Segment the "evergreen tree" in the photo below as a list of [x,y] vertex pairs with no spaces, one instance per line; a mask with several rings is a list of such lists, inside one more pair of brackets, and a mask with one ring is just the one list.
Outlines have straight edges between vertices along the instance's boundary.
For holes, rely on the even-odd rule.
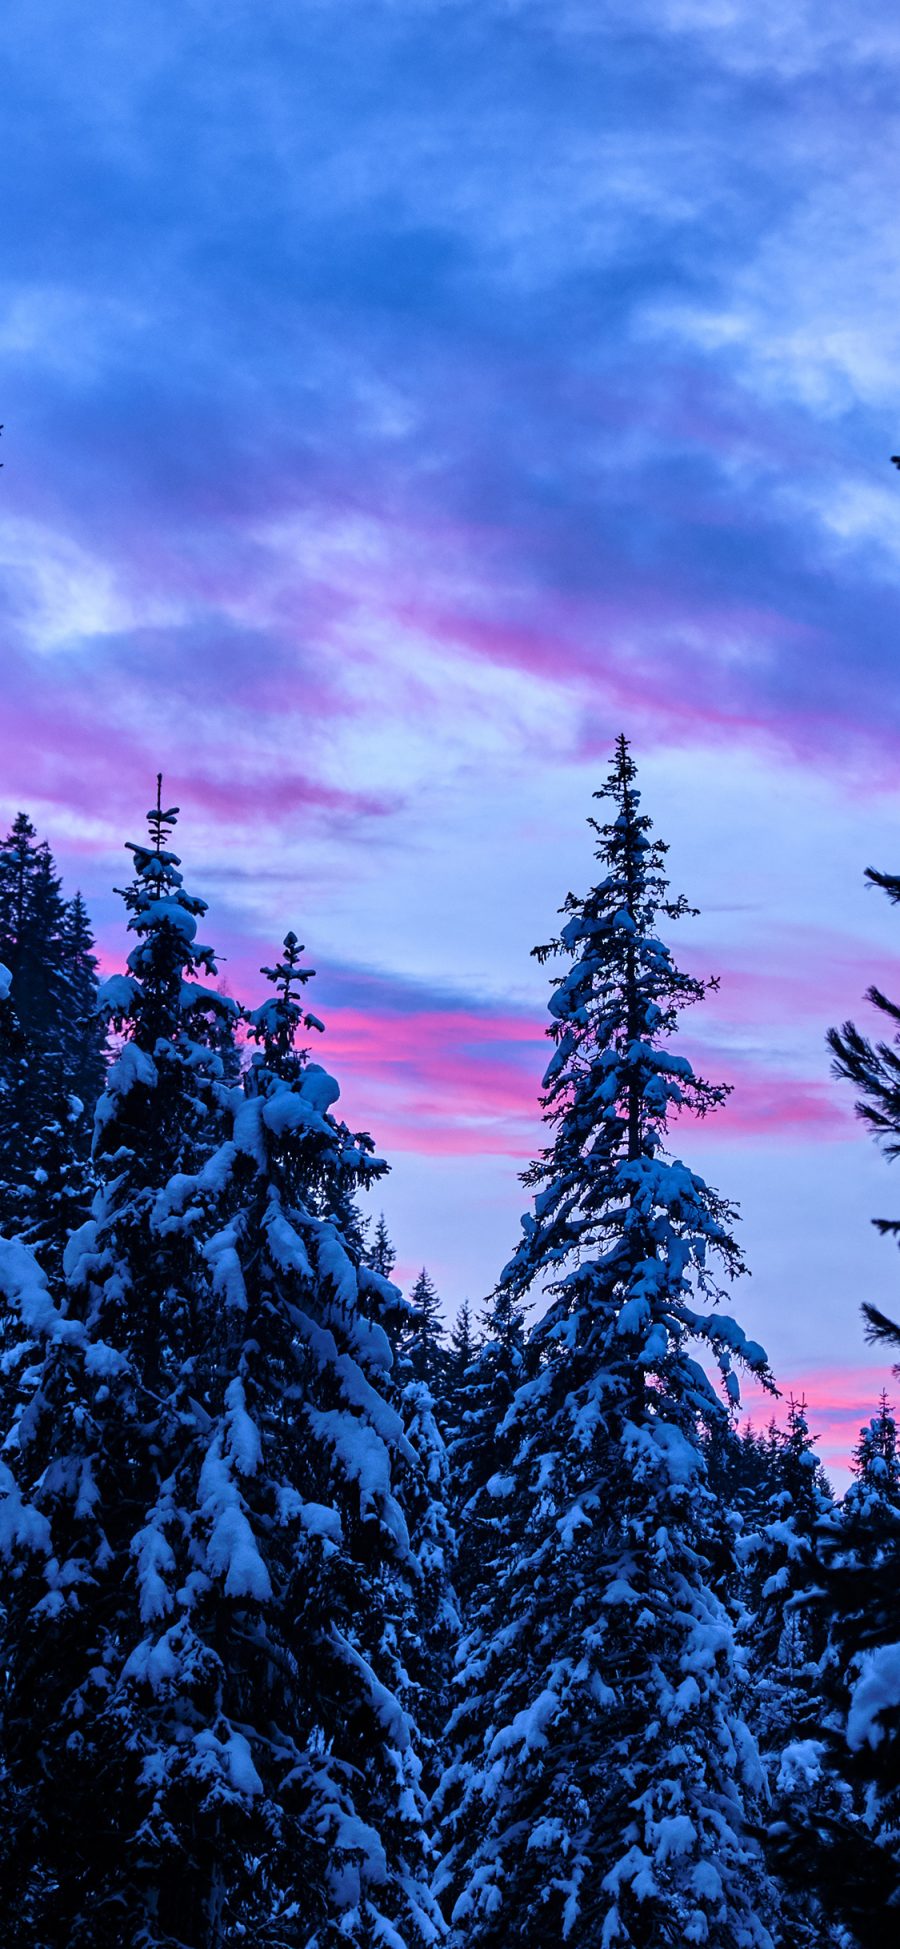
[[83,1104],[90,1117],[105,1083],[105,1029],[98,1007],[97,961],[94,951],[94,938],[86,907],[80,892],[76,893],[64,912],[61,934],[62,959],[66,996],[62,1038],[65,1062],[66,1088]]
[[766,1749],[775,1749],[809,1725],[814,1696],[816,1669],[824,1647],[824,1625],[820,1604],[819,1542],[822,1528],[834,1519],[834,1504],[808,1425],[805,1401],[790,1399],[785,1432],[773,1428],[770,1437],[766,1489],[761,1524],[745,1545],[743,1555],[751,1562],[750,1601],[755,1620],[753,1636],[757,1712],[754,1719]]
[[[235,1098],[231,1136],[194,1179],[175,1178],[165,1195],[166,1225],[193,1231],[198,1211],[220,1309],[193,1373],[208,1421],[173,1485],[165,1481],[148,1527],[165,1548],[172,1534],[172,1504],[192,1510],[193,1556],[210,1574],[210,1589],[185,1607],[179,1589],[187,1567],[174,1551],[158,1628],[167,1644],[175,1635],[184,1691],[195,1665],[216,1660],[214,1735],[224,1756],[238,1750],[247,1778],[229,1812],[232,1843],[222,1875],[221,1782],[206,1784],[194,1817],[203,1837],[208,1902],[216,1904],[217,1941],[366,1944],[398,1940],[414,1949],[434,1940],[437,1921],[427,1889],[419,1739],[409,1708],[414,1701],[417,1620],[434,1567],[411,1549],[406,1509],[428,1509],[431,1493],[406,1434],[384,1328],[384,1280],[360,1260],[355,1196],[386,1169],[366,1135],[353,1135],[332,1113],[339,1086],[295,1041],[299,1030],[322,1027],[297,999],[309,976],[295,935],[287,935],[282,960],[266,971],[277,992],[249,1020],[259,1049]],[[177,1803],[182,1770],[177,1731],[178,1693],[160,1821]]]
[[[124,895],[136,941],[127,973],[108,984],[106,998],[125,1037],[96,1114],[95,1147],[100,1183],[92,1217],[69,1242],[67,1292],[52,1292],[25,1246],[13,1241],[0,1259],[0,1277],[8,1311],[4,1337],[40,1347],[40,1367],[26,1390],[5,1371],[2,1383],[3,1465],[0,1549],[5,1559],[0,1738],[4,1766],[0,1797],[6,1845],[0,1931],[11,1949],[204,1942],[184,1884],[195,1864],[185,1841],[203,1768],[227,1798],[229,1756],[212,1732],[215,1662],[198,1658],[178,1709],[171,1705],[179,1639],[148,1644],[148,1631],[167,1602],[164,1579],[175,1549],[146,1523],[207,1413],[196,1399],[191,1366],[210,1311],[203,1304],[203,1267],[194,1238],[161,1222],[157,1202],[176,1173],[195,1170],[216,1139],[222,1059],[211,1049],[212,1029],[231,1008],[193,977],[214,971],[212,952],[194,939],[204,903],[184,890],[176,857],[164,844],[172,819],[158,804],[151,818],[151,844],[134,846],[135,879]],[[184,1772],[183,1803],[156,1815],[174,1717]],[[198,1562],[182,1588],[185,1605],[211,1574]],[[197,1699],[206,1705],[206,1734],[192,1715]],[[172,1501],[173,1536],[183,1527],[183,1514]]]
[[425,1783],[430,1793],[439,1775],[439,1749],[451,1663],[460,1630],[453,1576],[455,1541],[449,1510],[450,1491],[449,1464],[443,1426],[445,1399],[436,1400],[433,1388],[438,1376],[434,1355],[435,1325],[429,1314],[432,1287],[424,1274],[428,1291],[424,1326],[413,1299],[407,1301],[391,1282],[397,1256],[382,1212],[365,1260],[383,1282],[380,1318],[390,1338],[394,1354],[404,1432],[416,1458],[416,1469],[398,1489],[420,1575],[409,1609],[407,1666],[421,1739]]
[[10,964],[10,996],[20,1031],[15,1042],[0,1050],[0,1088],[4,1112],[0,1128],[0,1222],[6,1232],[21,1235],[36,1247],[45,1266],[58,1265],[69,1231],[86,1217],[93,1187],[89,1164],[91,1115],[103,1081],[105,1029],[97,1014],[96,965],[88,917],[79,894],[67,908],[52,857],[25,815],[20,813],[0,850],[0,951]]
[[439,1411],[449,1450],[456,1442],[460,1429],[460,1420],[467,1410],[472,1365],[477,1351],[477,1342],[473,1328],[470,1303],[466,1298],[459,1309],[445,1349],[443,1380]]
[[555,1048],[545,1079],[543,1104],[554,1138],[526,1178],[537,1198],[500,1288],[515,1306],[530,1291],[547,1291],[549,1307],[530,1337],[534,1369],[518,1389],[504,1422],[509,1457],[496,1499],[508,1512],[506,1532],[462,1647],[459,1700],[448,1734],[456,1750],[443,1785],[446,1849],[442,1880],[459,1949],[527,1949],[562,1940],[579,1949],[656,1949],[667,1942],[739,1949],[770,1943],[766,1920],[774,1901],[752,1828],[753,1797],[762,1779],[754,1745],[735,1703],[740,1670],[730,1616],[711,1586],[709,1565],[719,1518],[705,1479],[699,1432],[725,1410],[691,1347],[705,1349],[722,1371],[729,1400],[736,1400],[735,1357],[766,1377],[765,1355],[723,1311],[712,1268],[741,1269],[729,1205],[663,1147],[669,1118],[682,1107],[703,1115],[727,1093],[697,1077],[687,1059],[666,1049],[681,1007],[702,997],[704,984],[679,970],[657,935],[658,920],[688,911],[668,894],[661,846],[640,810],[633,761],[623,737],[601,796],[612,800],[611,821],[594,825],[603,877],[585,900],[568,896],[559,947],[573,961],[550,1000]]
[[453,1386],[462,1386],[476,1351],[476,1339],[473,1329],[470,1303],[466,1297],[459,1308],[450,1337],[447,1361],[448,1373]]
[[402,1358],[414,1380],[426,1383],[435,1395],[440,1394],[446,1371],[446,1354],[441,1305],[437,1290],[424,1266],[416,1279],[409,1297],[407,1316],[401,1342]]
[[[868,1913],[877,1914],[877,1900],[900,1910],[900,1530],[892,1495],[874,1496],[867,1463],[845,1505],[841,1537],[830,1563],[828,1590],[833,1613],[829,1665],[833,1683],[833,1723],[839,1728],[833,1755],[837,1772],[849,1771],[855,1785],[871,1848],[860,1831],[848,1849],[843,1906],[866,1949],[876,1938]],[[874,984],[866,996],[885,1024],[886,1036],[873,1041],[849,1021],[828,1034],[835,1075],[852,1083],[857,1091],[856,1111],[890,1159],[900,1153],[900,1008]],[[900,1328],[870,1303],[863,1304],[869,1337],[882,1344],[900,1347]],[[900,877],[868,868],[867,881],[885,891],[893,904],[900,902]],[[886,1484],[891,1480],[891,1462],[878,1454],[877,1440],[885,1438],[887,1420],[879,1438],[869,1431],[877,1477],[884,1462]],[[900,1239],[900,1219],[875,1219],[881,1235]]]
[[396,1263],[396,1251],[390,1238],[383,1211],[379,1216],[372,1243],[366,1254],[366,1263],[386,1281],[391,1279]]
[[500,1289],[489,1304],[484,1318],[481,1342],[468,1364],[452,1397],[453,1408],[449,1454],[453,1493],[451,1507],[457,1541],[456,1584],[463,1610],[467,1615],[477,1591],[491,1583],[495,1561],[501,1555],[511,1519],[507,1501],[517,1482],[509,1471],[519,1444],[518,1430],[508,1416],[517,1393],[526,1376],[528,1359],[524,1316],[507,1289]]
[[897,1754],[900,1717],[900,1648],[897,1643],[897,1592],[900,1585],[900,1476],[895,1419],[883,1394],[879,1413],[862,1429],[854,1456],[855,1478],[846,1494],[837,1519],[822,1538],[820,1567],[829,1637],[821,1665],[822,1719],[830,1770],[818,1792],[828,1811],[836,1804],[837,1814],[823,1823],[817,1856],[806,1864],[828,1912],[840,1919],[859,1949],[875,1949],[884,1941],[885,1917],[898,1905],[900,1801]]
[[823,1557],[838,1520],[831,1489],[817,1456],[804,1401],[790,1400],[785,1430],[772,1424],[761,1452],[765,1472],[753,1498],[757,1516],[741,1537],[738,1548],[745,1566],[744,1598],[749,1616],[750,1681],[746,1703],[770,1782],[770,1809],[767,1822],[771,1858],[783,1887],[782,1925],[793,1949],[820,1949],[845,1942],[826,1891],[828,1859],[853,1811],[844,1781],[828,1773],[822,1662],[827,1647],[828,1617],[825,1600]]

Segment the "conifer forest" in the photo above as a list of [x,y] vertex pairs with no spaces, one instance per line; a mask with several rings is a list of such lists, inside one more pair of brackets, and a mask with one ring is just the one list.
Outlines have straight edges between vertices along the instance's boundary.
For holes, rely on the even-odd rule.
[[[742,1377],[778,1396],[778,1376],[728,1296],[743,1263],[734,1193],[707,1183],[690,1162],[696,1121],[725,1110],[730,1087],[697,1072],[681,1046],[684,1011],[715,1006],[709,983],[679,967],[676,934],[688,900],[673,890],[627,738],[619,736],[590,812],[596,883],[563,899],[558,936],[534,949],[549,984],[543,1146],[524,1175],[528,1206],[505,1265],[485,1268],[484,1298],[450,1318],[426,1264],[405,1293],[393,1278],[397,1249],[379,1205],[379,1138],[342,1122],[307,949],[288,924],[247,1001],[228,995],[216,969],[215,914],[191,883],[188,831],[159,781],[145,827],[127,842],[120,970],[100,981],[85,902],[64,892],[49,844],[22,811],[0,846],[0,1850],[0,1942],[9,1949],[552,1949],[779,1949],[885,1949],[900,1922],[900,1445],[890,1397],[900,1324],[868,1305],[886,1368],[841,1498],[829,1486],[801,1400],[758,1427],[741,1416]],[[881,1040],[845,1021],[824,1051],[885,1155],[900,1153],[900,1003],[874,986]],[[871,870],[877,892],[900,904],[900,876]],[[900,1219],[877,1219],[890,1253]]]

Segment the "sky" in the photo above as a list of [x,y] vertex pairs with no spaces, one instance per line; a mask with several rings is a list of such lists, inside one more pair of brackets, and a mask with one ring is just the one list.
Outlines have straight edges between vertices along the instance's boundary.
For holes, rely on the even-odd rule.
[[714,1122],[677,1129],[678,1150],[740,1206],[751,1277],[734,1296],[744,1325],[767,1345],[785,1394],[805,1392],[826,1460],[839,1468],[888,1375],[861,1333],[859,1300],[897,1307],[900,1263],[869,1222],[900,1204],[900,1183],[855,1122],[847,1089],[830,1078],[824,1031],[849,1015],[869,1027],[868,983],[900,993],[900,916],[863,881],[867,864],[900,871],[900,480],[889,459],[900,447],[899,18],[879,0],[414,0],[120,0],[114,9],[10,0],[0,50],[5,177],[0,258],[0,817],[25,807],[95,916],[105,967],[122,964],[124,840],[138,837],[161,768],[190,887],[206,896],[225,982],[252,1002],[283,932],[296,928],[318,973],[311,995],[350,1124],[370,1128],[393,1169],[380,1194],[406,1279],[427,1262],[451,1314],[465,1295],[477,1306],[513,1248],[525,1196],[517,1177],[541,1140],[538,1105],[548,978],[529,951],[552,934],[560,901],[596,876],[586,820],[616,733],[627,732],[676,886],[702,911],[672,941],[686,965],[721,985],[684,1024],[685,1048],[735,1091]]

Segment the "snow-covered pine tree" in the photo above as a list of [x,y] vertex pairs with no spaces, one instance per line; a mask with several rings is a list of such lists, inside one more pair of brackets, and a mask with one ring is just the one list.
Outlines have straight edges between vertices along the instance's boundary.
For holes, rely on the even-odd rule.
[[734,1358],[766,1376],[765,1355],[719,1307],[712,1266],[740,1269],[730,1206],[664,1148],[668,1119],[681,1107],[703,1114],[726,1096],[667,1048],[681,1007],[702,997],[704,984],[679,970],[656,930],[688,909],[668,894],[661,846],[641,812],[629,744],[621,737],[602,797],[612,800],[611,821],[594,825],[603,878],[584,900],[568,896],[559,948],[572,958],[551,999],[555,1051],[545,1078],[544,1106],[554,1139],[526,1179],[538,1194],[500,1288],[514,1300],[548,1289],[549,1308],[531,1336],[539,1370],[520,1387],[504,1424],[516,1440],[498,1497],[510,1510],[507,1534],[464,1641],[450,1738],[456,1748],[443,1789],[446,1847],[442,1883],[459,1949],[534,1949],[553,1941],[584,1949],[653,1949],[690,1942],[725,1949],[766,1945],[772,1896],[751,1822],[760,1764],[735,1702],[736,1652],[730,1616],[711,1588],[707,1569],[721,1517],[706,1486],[698,1430],[723,1409],[692,1347],[705,1349],[722,1371],[729,1400],[737,1399]]
[[742,1556],[747,1568],[747,1599],[753,1615],[754,1726],[764,1751],[776,1753],[789,1740],[807,1735],[814,1721],[816,1673],[825,1643],[819,1552],[822,1530],[834,1521],[834,1500],[816,1451],[816,1438],[810,1433],[805,1400],[790,1399],[785,1430],[774,1429],[770,1440],[767,1476],[758,1525],[743,1541]]
[[749,1684],[745,1706],[762,1754],[771,1790],[767,1824],[770,1858],[782,1886],[782,1929],[792,1949],[838,1949],[846,1942],[825,1889],[823,1866],[852,1813],[846,1785],[828,1770],[822,1671],[829,1627],[822,1560],[839,1521],[832,1493],[817,1455],[804,1401],[790,1398],[785,1428],[773,1424],[760,1451],[765,1473],[756,1487],[738,1548],[744,1568],[742,1595],[748,1616]]
[[466,1297],[459,1307],[450,1336],[447,1354],[448,1372],[453,1385],[462,1384],[476,1352],[476,1336],[473,1326],[470,1302]]
[[[96,1113],[95,1150],[100,1183],[91,1220],[69,1242],[67,1291],[51,1291],[28,1250],[15,1241],[0,1254],[0,1282],[14,1330],[41,1350],[40,1366],[28,1390],[2,1376],[0,1537],[5,1603],[1,1627],[0,1800],[5,1846],[0,1932],[9,1949],[201,1943],[190,1898],[197,1865],[185,1840],[193,1820],[191,1763],[227,1780],[232,1761],[190,1717],[197,1698],[209,1710],[216,1664],[199,1661],[184,1684],[183,1710],[168,1710],[168,1729],[182,1744],[184,1795],[157,1820],[157,1789],[169,1756],[159,1742],[177,1661],[161,1636],[150,1672],[139,1663],[175,1546],[147,1526],[206,1412],[194,1399],[193,1366],[209,1322],[209,1271],[190,1235],[161,1223],[157,1203],[176,1173],[195,1170],[217,1140],[222,1058],[213,1045],[236,1008],[195,978],[216,971],[212,951],[195,940],[205,902],[186,892],[167,838],[175,813],[164,813],[158,794],[149,843],[132,846],[136,878],[124,896],[135,941],[125,974],[106,984],[106,1000],[124,1039]],[[187,1515],[172,1503],[172,1537],[183,1536]]]
[[65,908],[61,933],[62,965],[65,999],[61,1039],[63,1050],[66,1088],[83,1104],[90,1120],[105,1081],[105,1026],[98,1008],[98,986],[94,936],[84,901],[79,890]]
[[[338,1084],[297,1045],[297,1034],[323,1026],[298,1000],[308,977],[297,938],[288,934],[282,959],[267,972],[276,993],[248,1019],[259,1048],[232,1100],[225,1140],[197,1172],[175,1174],[157,1199],[155,1222],[166,1239],[196,1240],[211,1279],[190,1362],[192,1429],[145,1518],[138,1557],[144,1578],[142,1641],[131,1651],[128,1670],[157,1731],[153,1806],[144,1819],[162,1865],[160,1911],[170,1938],[206,1946],[243,1941],[310,1949],[382,1943],[421,1949],[437,1940],[440,1923],[428,1892],[419,1755],[409,1706],[410,1622],[429,1569],[412,1556],[403,1505],[428,1500],[404,1429],[391,1371],[391,1347],[377,1317],[393,1295],[362,1260],[354,1196],[385,1170],[366,1135],[353,1135],[333,1114]],[[186,1861],[172,1888],[166,1837],[175,1833]]]
[[[429,1309],[439,1317],[439,1302],[426,1272],[421,1275],[409,1300],[390,1282],[398,1256],[381,1213],[365,1261],[380,1276],[382,1297],[378,1315],[392,1344],[404,1432],[416,1457],[416,1468],[398,1488],[420,1574],[409,1615],[407,1665],[421,1740],[425,1784],[430,1794],[440,1772],[439,1740],[443,1725],[447,1684],[460,1627],[452,1573],[455,1544],[448,1508],[450,1492],[448,1456],[442,1423],[443,1400],[438,1404],[433,1391],[436,1371],[435,1344],[438,1329]],[[423,1276],[426,1284],[424,1322],[414,1300]]]
[[441,1392],[445,1376],[447,1355],[440,1297],[427,1269],[423,1266],[414,1283],[409,1296],[409,1305],[401,1342],[401,1355],[414,1379],[426,1383],[436,1396]]
[[841,1922],[853,1949],[878,1949],[885,1938],[885,1917],[898,1906],[900,1806],[897,1753],[900,1738],[900,1646],[895,1642],[900,1561],[900,1469],[896,1423],[884,1394],[879,1411],[862,1430],[854,1455],[854,1477],[834,1522],[822,1537],[819,1562],[829,1634],[820,1674],[822,1731],[829,1767],[817,1787],[818,1848],[804,1864],[826,1912]]
[[9,995],[20,1031],[13,1045],[0,1054],[0,1088],[4,1113],[0,1122],[0,1228],[7,1233],[19,1232],[29,1222],[27,1209],[36,1164],[40,1169],[42,1124],[49,1095],[54,1098],[54,1116],[61,1092],[61,1029],[64,1010],[64,984],[61,969],[65,907],[51,854],[24,813],[20,813],[0,847],[0,959],[10,971]]
[[457,1544],[455,1581],[464,1618],[470,1612],[477,1590],[492,1583],[495,1561],[503,1552],[510,1521],[509,1497],[515,1482],[507,1471],[519,1445],[519,1432],[508,1420],[511,1405],[527,1374],[527,1346],[524,1315],[507,1288],[502,1288],[491,1298],[484,1316],[480,1341],[451,1396],[452,1417],[449,1450],[452,1518]]
[[[848,1850],[850,1877],[856,1892],[845,1899],[844,1914],[852,1907],[852,1925],[866,1947],[877,1938],[865,1905],[871,1900],[871,1916],[879,1915],[878,1903],[900,1909],[900,1523],[890,1497],[886,1498],[877,1522],[878,1544],[867,1535],[866,1507],[879,1508],[869,1489],[847,1499],[844,1533],[827,1582],[833,1622],[829,1669],[839,1677],[833,1712],[840,1731],[835,1748],[835,1766],[840,1775],[849,1768],[865,1808],[868,1833],[875,1846],[872,1860],[865,1861],[864,1836]],[[850,1020],[827,1034],[835,1074],[857,1089],[856,1112],[889,1158],[900,1156],[900,1007],[873,984],[865,997],[885,1022],[886,1037],[872,1040]],[[862,1308],[870,1339],[895,1349],[900,1347],[900,1327],[868,1302]],[[885,891],[893,904],[900,904],[900,876],[868,868],[866,880]],[[900,1219],[875,1219],[877,1231],[900,1242]]]
[[442,1391],[439,1406],[439,1412],[449,1452],[460,1431],[460,1417],[465,1414],[469,1397],[470,1371],[476,1355],[478,1344],[473,1324],[470,1302],[467,1297],[460,1306],[446,1345]]
[[0,850],[0,954],[9,960],[10,992],[21,1034],[16,1044],[0,1052],[0,1084],[4,1113],[0,1123],[0,1222],[6,1232],[22,1236],[38,1249],[44,1267],[59,1263],[68,1232],[86,1217],[94,1187],[89,1165],[91,1116],[103,1081],[105,1029],[96,1012],[96,965],[87,913],[79,894],[67,907],[52,857],[25,815],[20,813]]

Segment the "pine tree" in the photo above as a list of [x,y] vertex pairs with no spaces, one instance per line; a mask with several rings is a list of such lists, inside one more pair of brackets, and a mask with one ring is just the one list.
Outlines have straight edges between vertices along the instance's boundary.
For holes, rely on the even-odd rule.
[[417,1313],[415,1299],[407,1300],[390,1281],[396,1264],[396,1253],[382,1212],[365,1256],[367,1265],[379,1275],[382,1296],[379,1317],[392,1343],[404,1432],[416,1458],[416,1469],[397,1490],[408,1525],[413,1553],[421,1575],[409,1609],[407,1664],[423,1759],[425,1785],[431,1793],[440,1771],[439,1749],[451,1663],[459,1633],[459,1617],[453,1575],[456,1547],[449,1509],[450,1493],[449,1463],[444,1431],[445,1396],[438,1401],[432,1389],[439,1375],[435,1351],[437,1331],[431,1309],[433,1289],[426,1275],[425,1319]]
[[415,1281],[409,1297],[407,1318],[401,1341],[402,1358],[414,1379],[427,1385],[435,1395],[440,1394],[446,1372],[446,1353],[440,1297],[424,1265]]
[[692,1348],[705,1349],[721,1370],[729,1400],[736,1400],[735,1357],[766,1377],[765,1355],[719,1307],[713,1265],[740,1270],[731,1206],[663,1148],[669,1119],[677,1110],[711,1111],[726,1095],[666,1048],[681,1007],[702,997],[704,984],[678,970],[656,930],[688,909],[668,894],[661,847],[639,807],[634,765],[623,737],[601,796],[612,800],[613,817],[594,827],[604,876],[585,900],[568,896],[559,947],[573,961],[550,1000],[554,1046],[542,1098],[554,1139],[525,1178],[537,1196],[500,1288],[514,1304],[544,1288],[550,1305],[530,1337],[534,1370],[519,1388],[503,1424],[510,1455],[496,1501],[508,1511],[506,1533],[463,1644],[457,1706],[448,1734],[456,1750],[443,1786],[446,1850],[442,1879],[459,1949],[527,1949],[562,1940],[578,1949],[701,1943],[724,1949],[769,1944],[766,1918],[773,1900],[750,1821],[760,1766],[734,1697],[741,1677],[730,1616],[712,1589],[708,1569],[719,1517],[704,1478],[699,1431],[724,1411]]
[[51,854],[23,813],[0,848],[0,950],[9,961],[11,997],[20,1031],[16,1043],[0,1051],[0,1084],[4,1111],[0,1141],[0,1218],[4,1231],[22,1236],[37,1248],[45,1267],[58,1266],[68,1233],[85,1218],[94,1188],[89,1165],[91,1115],[103,1081],[105,1029],[97,1014],[96,965],[88,917],[80,895],[67,907]]
[[387,1229],[383,1211],[379,1216],[372,1243],[366,1254],[366,1263],[386,1281],[391,1279],[396,1263],[396,1252]]
[[[216,1658],[215,1737],[224,1756],[238,1751],[248,1783],[229,1810],[228,1874],[222,1875],[221,1788],[214,1780],[194,1816],[203,1833],[209,1903],[215,1905],[216,1941],[295,1942],[310,1945],[401,1940],[412,1949],[434,1940],[436,1922],[424,1872],[423,1808],[409,1669],[416,1646],[409,1633],[432,1567],[411,1551],[405,1509],[430,1498],[403,1426],[389,1343],[380,1322],[384,1281],[360,1259],[354,1195],[385,1171],[368,1137],[352,1134],[331,1112],[339,1087],[295,1042],[299,1030],[322,1027],[297,999],[309,976],[295,935],[287,935],[282,959],[267,972],[276,994],[249,1018],[259,1048],[235,1102],[232,1134],[195,1179],[174,1179],[165,1198],[167,1225],[193,1230],[198,1206],[209,1208],[200,1228],[221,1306],[193,1375],[208,1421],[173,1488],[166,1482],[148,1527],[164,1547],[172,1529],[172,1502],[192,1510],[193,1559],[204,1562],[211,1585],[174,1625],[164,1611],[164,1642],[177,1631],[182,1669]],[[172,1736],[170,1774],[159,1818],[177,1807],[180,1754]],[[166,1581],[174,1610],[185,1566],[176,1560]]]
[[508,1420],[513,1401],[529,1370],[524,1315],[505,1288],[496,1292],[485,1313],[481,1342],[467,1366],[454,1395],[449,1454],[452,1491],[451,1513],[457,1540],[456,1585],[464,1614],[468,1613],[477,1591],[492,1582],[493,1568],[502,1551],[509,1520],[507,1497],[515,1486],[515,1476],[508,1473],[519,1444],[518,1430]]
[[[107,1001],[125,1038],[96,1112],[95,1149],[100,1183],[91,1220],[69,1241],[67,1292],[52,1291],[24,1244],[6,1245],[0,1269],[9,1320],[3,1336],[41,1347],[40,1366],[28,1390],[4,1375],[2,1397],[3,1468],[0,1551],[5,1559],[0,1744],[5,1761],[0,1800],[6,1844],[0,1932],[11,1949],[198,1942],[190,1901],[178,1906],[194,1863],[184,1839],[193,1818],[191,1766],[227,1781],[229,1757],[190,1715],[210,1705],[216,1665],[198,1659],[177,1712],[170,1702],[178,1639],[146,1643],[174,1548],[147,1526],[206,1410],[196,1401],[191,1366],[211,1309],[203,1304],[206,1269],[191,1235],[167,1229],[157,1202],[176,1174],[195,1170],[217,1139],[222,1063],[210,1044],[223,1016],[235,1011],[194,978],[216,970],[211,950],[194,939],[205,903],[184,891],[176,856],[164,844],[175,812],[164,813],[158,798],[151,820],[151,843],[134,846],[135,879],[124,896],[135,935],[128,973],[107,984]],[[175,1716],[185,1777],[183,1806],[156,1822],[157,1792],[167,1756],[160,1737]],[[208,1575],[197,1563],[183,1587],[187,1604]],[[182,1528],[182,1511],[172,1502],[173,1534]]]
[[819,1569],[829,1633],[820,1673],[822,1736],[829,1769],[817,1789],[817,1849],[799,1848],[799,1866],[819,1892],[824,1909],[842,1922],[854,1949],[876,1949],[884,1940],[885,1915],[897,1905],[900,1804],[897,1757],[900,1722],[900,1650],[896,1642],[897,1589],[900,1582],[900,1476],[895,1419],[883,1394],[880,1411],[861,1432],[854,1456],[855,1477],[832,1524],[821,1539]]
[[98,1011],[98,987],[94,937],[86,907],[80,892],[76,893],[64,912],[61,936],[62,960],[65,981],[66,1003],[63,1026],[66,1087],[84,1106],[90,1118],[104,1085],[106,1068],[104,1024]]
[[[843,1892],[836,1886],[837,1905],[849,1917],[865,1948],[876,1940],[873,1917],[885,1903],[900,1908],[900,1525],[892,1494],[874,1495],[867,1452],[856,1459],[867,1464],[846,1502],[841,1537],[829,1564],[828,1591],[833,1614],[828,1668],[833,1680],[832,1723],[838,1728],[833,1753],[836,1774],[850,1774],[866,1821],[841,1858],[847,1865]],[[835,1075],[852,1083],[858,1092],[855,1110],[890,1160],[900,1153],[900,1008],[874,984],[865,997],[884,1021],[892,1040],[868,1038],[850,1021],[828,1033]],[[873,1305],[862,1304],[870,1339],[884,1345],[900,1347],[900,1328]],[[900,904],[900,877],[868,868],[866,878]],[[900,1220],[878,1218],[874,1222],[880,1234],[900,1240]],[[889,1484],[892,1464],[877,1452],[877,1437],[869,1431],[873,1463],[884,1463]]]
[[457,1440],[461,1419],[467,1412],[472,1365],[477,1353],[477,1341],[473,1327],[470,1303],[466,1297],[459,1308],[445,1351],[442,1391],[439,1403],[439,1412],[449,1450]]
[[786,1430],[771,1430],[765,1497],[757,1533],[746,1540],[744,1554],[752,1566],[750,1601],[755,1617],[753,1640],[757,1695],[756,1727],[765,1729],[764,1744],[775,1748],[797,1735],[809,1723],[816,1668],[824,1647],[824,1625],[820,1604],[819,1542],[822,1528],[834,1519],[834,1502],[808,1426],[806,1402],[789,1399]]
[[476,1350],[476,1340],[473,1328],[470,1303],[467,1297],[459,1307],[450,1338],[448,1354],[448,1370],[454,1385],[461,1385],[474,1357]]
[[785,1429],[773,1423],[759,1453],[764,1472],[751,1497],[751,1518],[738,1543],[745,1570],[742,1596],[747,1610],[750,1682],[745,1704],[760,1746],[771,1790],[767,1823],[770,1857],[782,1887],[782,1924],[793,1949],[820,1949],[845,1942],[825,1890],[828,1860],[853,1811],[844,1782],[830,1774],[822,1668],[828,1640],[828,1608],[825,1600],[823,1558],[838,1523],[837,1510],[809,1428],[805,1401],[790,1400]]

